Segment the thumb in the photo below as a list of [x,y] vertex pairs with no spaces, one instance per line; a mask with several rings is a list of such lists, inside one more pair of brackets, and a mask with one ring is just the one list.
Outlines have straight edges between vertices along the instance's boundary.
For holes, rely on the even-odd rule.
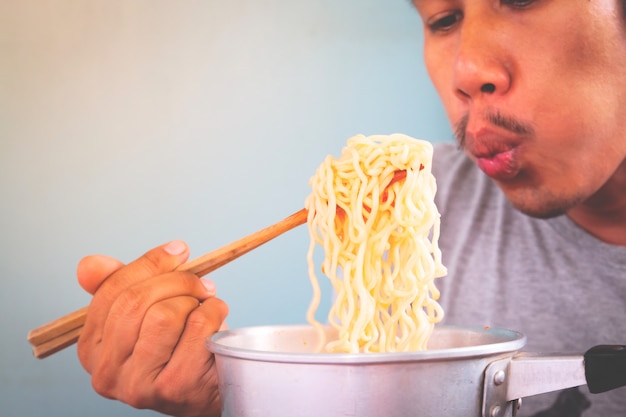
[[78,264],[76,273],[79,283],[84,290],[93,295],[105,279],[124,265],[121,261],[111,257],[103,255],[90,255],[81,259]]

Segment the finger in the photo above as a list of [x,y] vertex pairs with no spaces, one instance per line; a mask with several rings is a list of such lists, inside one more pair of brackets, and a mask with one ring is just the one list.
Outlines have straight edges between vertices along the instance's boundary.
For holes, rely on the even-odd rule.
[[138,358],[149,358],[149,361],[142,361],[145,370],[144,374],[154,378],[170,359],[183,333],[189,314],[200,305],[200,301],[193,297],[183,296],[165,300],[152,306],[147,313],[140,330],[139,338],[133,349],[133,357]]
[[[151,397],[147,393],[155,376],[168,361],[184,329],[187,316],[200,304],[197,298],[185,296],[166,299],[151,306],[146,313],[145,318],[142,324],[137,344],[133,348],[132,357],[121,365],[105,354],[99,366],[95,367],[92,374],[92,383],[96,391],[102,395],[112,398],[119,398],[124,395],[131,395],[126,386],[135,387],[132,396],[124,399],[141,407],[142,398]],[[130,377],[123,380],[124,384],[120,385],[122,373]]]
[[[163,371],[165,375],[160,375],[159,377],[167,380],[167,373],[175,372],[185,374],[197,374],[197,367],[212,360],[212,355],[206,346],[206,339],[219,330],[224,322],[228,312],[228,308],[225,302],[215,297],[211,297],[205,301],[189,315],[182,335],[170,360]],[[189,356],[195,358],[194,361],[188,361]]]
[[147,252],[142,256],[130,263],[124,268],[120,269],[102,284],[102,289],[106,291],[107,298],[112,299],[127,288],[137,283],[164,273],[172,271],[186,261],[189,255],[189,250],[187,245],[182,241],[172,241]]
[[203,302],[200,306],[192,311],[188,318],[182,335],[169,361],[156,377],[154,384],[156,390],[162,398],[184,398],[191,404],[186,404],[191,409],[198,407],[215,407],[214,413],[219,411],[219,404],[217,385],[217,374],[215,369],[214,356],[206,347],[206,339],[219,330],[227,315],[228,308],[225,302],[215,297],[211,297]]
[[196,298],[196,306],[203,300],[214,294],[209,292],[196,275],[186,272],[171,272],[139,283],[130,287],[119,296],[111,307],[103,329],[101,346],[102,352],[108,352],[109,363],[113,366],[120,365],[133,354],[134,347],[137,342],[141,329],[145,323],[147,312],[156,304],[168,299],[184,296]]
[[101,340],[104,326],[111,307],[117,297],[127,288],[132,285],[173,270],[184,262],[189,257],[189,249],[183,241],[173,241],[149,251],[141,257],[127,265],[120,268],[114,272],[99,286],[89,307],[89,311],[82,332],[78,341],[78,356],[83,366],[89,373],[99,356],[99,344]]
[[76,273],[79,283],[84,290],[93,295],[97,290],[105,279],[120,268],[125,264],[114,258],[102,255],[92,255],[85,257],[79,261]]

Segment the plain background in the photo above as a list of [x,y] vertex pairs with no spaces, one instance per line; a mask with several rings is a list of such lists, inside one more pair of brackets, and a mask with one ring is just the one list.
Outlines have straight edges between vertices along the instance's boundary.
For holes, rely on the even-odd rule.
[[[186,239],[195,257],[279,220],[300,209],[309,190],[308,179],[327,154],[338,155],[347,138],[355,134],[388,134],[398,132],[433,141],[451,140],[451,130],[422,64],[422,29],[419,17],[407,0],[177,0],[0,0],[0,331],[0,415],[5,417],[155,415],[101,398],[91,391],[89,376],[81,369],[73,347],[45,360],[33,359],[26,338],[28,330],[88,304],[90,297],[79,288],[74,275],[77,262],[86,254],[104,253],[128,262],[152,247],[173,239]],[[230,304],[229,326],[303,323],[311,292],[306,273],[307,230],[302,226],[212,274],[220,296]]]

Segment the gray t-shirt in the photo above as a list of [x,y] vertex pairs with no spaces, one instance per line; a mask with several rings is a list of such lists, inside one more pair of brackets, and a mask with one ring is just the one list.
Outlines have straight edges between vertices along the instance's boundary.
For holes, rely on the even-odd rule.
[[[528,341],[524,350],[543,353],[584,353],[588,348],[600,344],[626,344],[626,248],[603,243],[580,228],[565,215],[547,220],[528,217],[513,208],[495,183],[480,171],[454,143],[435,145],[434,170],[438,188],[436,200],[442,216],[440,244],[444,264],[448,269],[448,275],[438,280],[437,285],[441,290],[440,301],[445,311],[444,323],[498,327],[516,330],[526,334]],[[524,398],[518,417],[612,417],[626,415],[626,386],[603,394],[590,394],[585,386],[578,389]]]

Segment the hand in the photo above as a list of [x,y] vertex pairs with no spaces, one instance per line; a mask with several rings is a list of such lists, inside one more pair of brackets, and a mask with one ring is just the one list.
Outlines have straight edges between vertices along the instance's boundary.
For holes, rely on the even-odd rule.
[[226,303],[214,297],[215,288],[212,282],[187,272],[173,271],[188,259],[189,253],[187,245],[178,240],[154,249],[127,265],[109,257],[97,255],[83,258],[78,265],[77,274],[81,286],[94,296],[90,305],[86,322],[78,344],[78,356],[83,366],[92,377],[92,384],[96,392],[108,398],[119,400],[137,408],[150,408],[162,413],[181,417],[204,416],[219,416],[221,408],[217,385],[217,375],[213,356],[205,346],[206,338],[221,328],[227,313]]

